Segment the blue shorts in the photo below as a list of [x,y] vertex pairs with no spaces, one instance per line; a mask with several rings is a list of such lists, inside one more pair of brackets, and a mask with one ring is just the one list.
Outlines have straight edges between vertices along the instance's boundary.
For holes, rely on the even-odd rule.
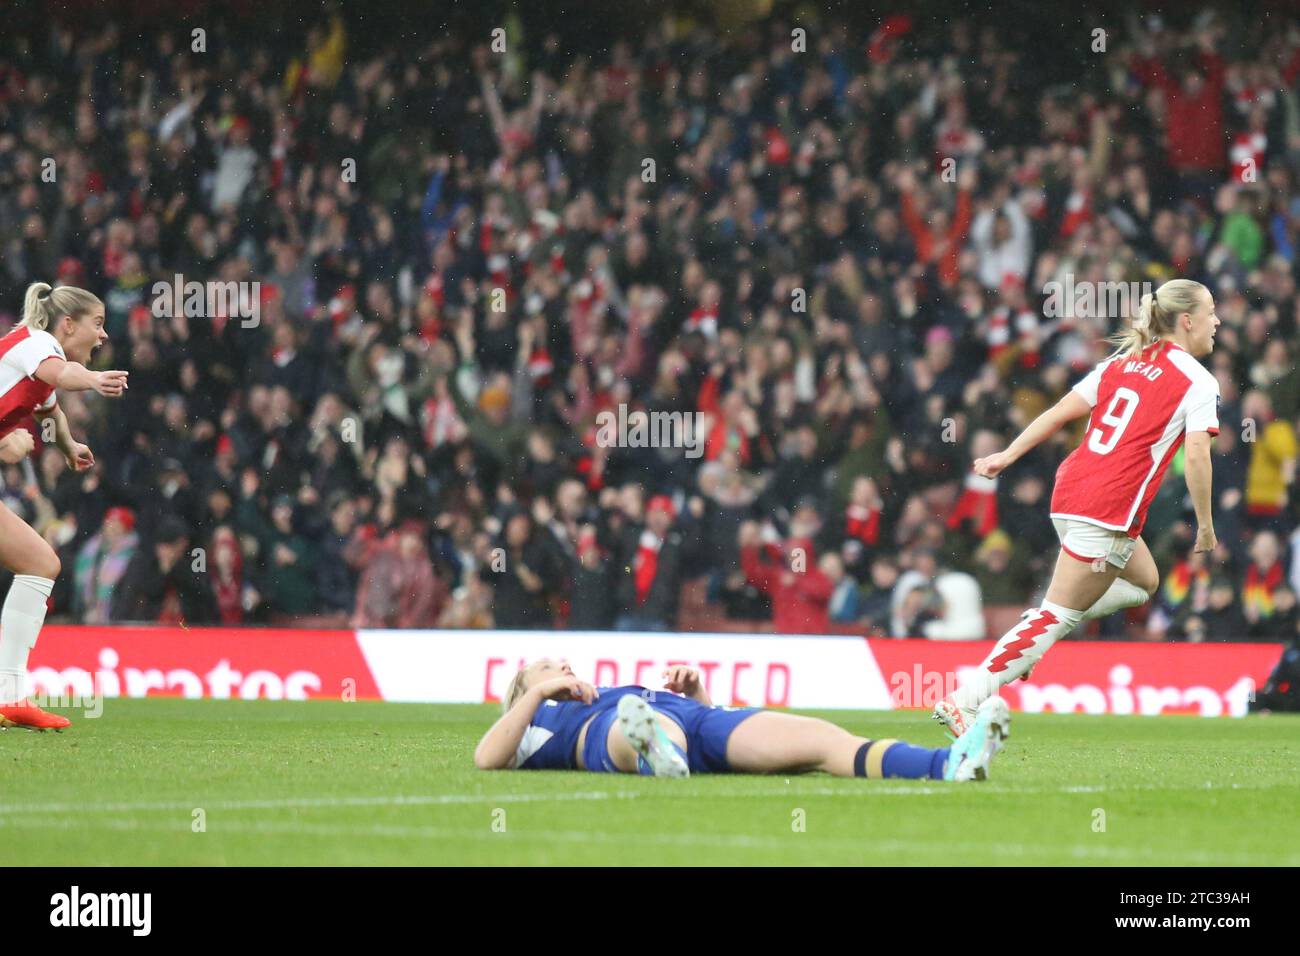
[[[692,773],[728,773],[732,770],[726,759],[727,744],[733,730],[747,718],[762,711],[758,708],[738,708],[710,707],[666,691],[645,693],[645,699],[657,713],[667,716],[682,729],[685,736],[688,765]],[[596,715],[588,725],[583,747],[583,761],[588,771],[601,772],[619,772],[608,752],[607,743],[609,731],[617,720],[617,708],[611,707]]]

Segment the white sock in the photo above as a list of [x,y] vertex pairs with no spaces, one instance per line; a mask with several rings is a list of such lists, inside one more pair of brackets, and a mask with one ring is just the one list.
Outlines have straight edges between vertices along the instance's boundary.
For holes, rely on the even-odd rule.
[[976,676],[959,687],[953,694],[953,701],[962,709],[974,709],[997,692],[1000,687],[1022,676],[1040,661],[1045,653],[1057,640],[1070,632],[1082,620],[1083,612],[1044,601],[1003,636],[981,665]]
[[1126,580],[1117,577],[1103,595],[1089,608],[1083,613],[1082,621],[1088,621],[1106,616],[1120,610],[1138,606],[1150,600],[1151,593]]
[[28,655],[35,644],[46,615],[48,599],[55,583],[52,579],[31,575],[16,575],[0,611],[0,704],[13,703],[25,699]]

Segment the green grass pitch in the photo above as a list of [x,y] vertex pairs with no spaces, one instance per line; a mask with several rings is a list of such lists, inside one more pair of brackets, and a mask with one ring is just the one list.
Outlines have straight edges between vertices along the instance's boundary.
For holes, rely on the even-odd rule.
[[[0,731],[0,857],[7,865],[364,864],[435,865],[767,864],[914,865],[1300,865],[1300,718],[1280,715],[1227,719],[1015,715],[1012,738],[985,784],[848,780],[819,775],[784,777],[701,776],[685,781],[580,773],[484,772],[472,768],[472,747],[498,712],[490,706],[438,706],[332,702],[194,701],[106,700],[101,719],[80,719],[63,734]],[[941,734],[923,712],[827,712],[822,715],[864,735],[938,746]]]

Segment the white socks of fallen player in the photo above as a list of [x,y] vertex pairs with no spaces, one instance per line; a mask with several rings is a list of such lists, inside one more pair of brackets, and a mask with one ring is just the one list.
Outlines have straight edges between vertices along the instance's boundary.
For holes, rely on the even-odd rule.
[[1081,621],[1087,621],[1103,617],[1120,610],[1141,605],[1150,599],[1151,594],[1133,583],[1117,577],[1106,591],[1082,616]]
[[48,599],[55,583],[52,579],[31,575],[16,574],[0,611],[0,705],[16,703],[26,697],[27,664],[30,651],[35,644],[46,615]]
[[1018,678],[1030,670],[1056,641],[1070,632],[1083,618],[1083,612],[1045,601],[1037,608],[1032,610],[1014,627],[1003,636],[989,655],[979,666],[976,675],[964,682],[952,695],[954,703],[965,711],[974,710],[985,700],[994,695],[1001,686]]

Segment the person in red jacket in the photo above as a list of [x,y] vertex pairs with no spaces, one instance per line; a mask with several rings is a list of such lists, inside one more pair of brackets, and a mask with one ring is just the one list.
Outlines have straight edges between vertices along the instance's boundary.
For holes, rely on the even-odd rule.
[[1134,73],[1141,83],[1160,89],[1164,96],[1167,161],[1181,181],[1184,195],[1204,195],[1222,183],[1226,168],[1226,141],[1223,111],[1224,65],[1214,48],[1214,33],[1204,30],[1196,39],[1197,50],[1191,62],[1175,77],[1150,47],[1134,60]]
[[835,588],[834,582],[819,568],[813,540],[819,521],[815,507],[805,504],[796,509],[791,522],[791,534],[782,546],[773,541],[764,542],[760,524],[751,520],[740,527],[739,537],[741,565],[749,583],[770,597],[772,603],[774,630],[778,633],[809,634],[826,633],[829,626],[829,604]]
[[950,216],[946,209],[936,206],[928,209],[918,203],[915,176],[911,169],[905,168],[896,179],[900,195],[901,215],[915,246],[918,261],[928,267],[933,266],[944,289],[953,288],[960,277],[959,257],[966,241],[972,218],[972,192],[977,182],[973,165],[968,161],[963,163],[957,178],[958,189],[955,212]]

